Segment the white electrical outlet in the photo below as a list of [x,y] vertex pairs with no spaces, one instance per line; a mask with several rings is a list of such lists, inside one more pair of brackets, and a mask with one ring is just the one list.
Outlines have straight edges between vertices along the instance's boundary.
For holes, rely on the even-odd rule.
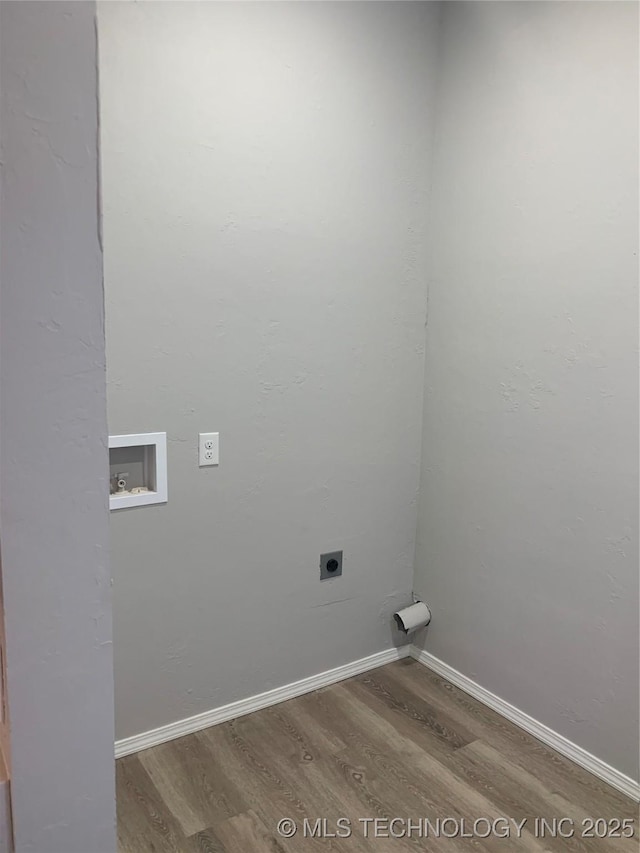
[[199,433],[199,467],[210,466],[214,466],[219,464],[219,433]]

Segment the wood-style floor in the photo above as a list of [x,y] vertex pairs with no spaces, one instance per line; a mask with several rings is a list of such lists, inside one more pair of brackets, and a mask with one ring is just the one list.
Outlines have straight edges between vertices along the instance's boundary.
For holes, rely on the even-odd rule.
[[[415,662],[400,661],[321,690],[117,761],[118,839],[122,853],[303,853],[310,851],[383,851],[387,853],[428,850],[455,853],[462,851],[639,851],[637,805]],[[593,834],[625,834],[625,819],[633,821],[634,838],[582,837],[594,819],[605,819],[593,827]],[[283,838],[276,830],[282,818],[294,819],[299,829],[293,838]],[[558,826],[558,837],[540,837],[542,817],[551,828],[555,819],[568,818]],[[339,818],[350,819],[351,838],[328,836],[349,831],[348,821],[337,824]],[[511,819],[524,824],[520,837]]]

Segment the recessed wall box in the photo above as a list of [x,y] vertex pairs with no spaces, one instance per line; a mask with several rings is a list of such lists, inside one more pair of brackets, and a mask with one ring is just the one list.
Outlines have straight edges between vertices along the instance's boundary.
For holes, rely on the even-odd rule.
[[167,502],[167,467],[166,432],[109,436],[110,490],[109,503],[112,510]]

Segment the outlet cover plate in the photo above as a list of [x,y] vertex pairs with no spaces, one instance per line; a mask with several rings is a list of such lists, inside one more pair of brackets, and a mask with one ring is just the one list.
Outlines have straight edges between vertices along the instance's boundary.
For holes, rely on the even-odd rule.
[[214,466],[219,465],[219,433],[199,433],[199,467]]
[[323,554],[320,557],[320,579],[325,580],[338,577],[342,575],[343,565],[343,551],[336,551]]

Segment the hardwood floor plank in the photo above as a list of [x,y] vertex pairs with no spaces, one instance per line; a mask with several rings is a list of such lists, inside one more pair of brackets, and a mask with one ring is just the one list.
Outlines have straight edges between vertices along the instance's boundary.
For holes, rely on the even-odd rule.
[[183,838],[169,810],[137,757],[133,755],[119,760],[116,764],[116,780],[118,796],[118,815],[120,850],[124,853],[141,853],[141,851],[154,851],[154,853],[175,853],[181,851]]
[[399,661],[393,664],[363,675],[355,679],[371,688],[392,697],[395,702],[406,706],[408,712],[418,720],[424,719],[431,730],[454,748],[458,748],[477,739],[482,733],[469,714],[458,714],[452,702],[441,702],[435,690],[419,689],[427,683],[419,678],[407,679],[405,675],[408,671],[415,672],[415,667],[425,668],[413,660],[409,667],[400,666],[405,661]]
[[457,733],[449,723],[431,714],[429,709],[423,707],[420,701],[407,692],[400,692],[398,696],[391,693],[383,682],[377,679],[374,672],[365,676],[359,676],[346,682],[350,690],[405,736],[415,742],[417,746],[436,756],[445,757],[471,741]]
[[[519,820],[526,819],[528,827],[534,827],[541,818],[549,820],[567,818],[572,821],[574,835],[570,838],[546,836],[543,843],[550,850],[564,850],[585,853],[596,850],[609,851],[620,849],[638,851],[637,839],[631,840],[632,847],[626,840],[590,839],[581,837],[581,821],[587,814],[580,806],[549,789],[544,782],[510,761],[491,746],[478,740],[456,753],[449,763],[467,780],[468,784],[486,792],[497,806],[511,814]],[[604,813],[598,817],[607,817]]]
[[248,721],[260,726],[264,736],[273,742],[279,749],[281,757],[294,762],[307,763],[321,756],[340,752],[347,746],[334,730],[320,728],[313,724],[313,719],[306,712],[299,697],[269,709],[258,715],[249,715]]
[[184,846],[179,853],[227,853],[226,849],[222,842],[212,828],[207,828],[185,839]]
[[[388,723],[350,696],[344,685],[335,685],[318,694],[310,694],[291,703],[292,715],[301,705],[308,709],[308,716],[315,729],[319,727],[334,728],[340,738],[348,743],[348,747],[340,753],[328,757],[320,764],[313,762],[304,768],[305,775],[316,793],[327,781],[334,796],[334,810],[325,805],[314,814],[328,816],[333,824],[337,815],[350,817],[354,829],[354,838],[358,836],[367,849],[384,849],[391,842],[382,838],[363,839],[360,819],[420,818],[429,813],[429,806],[435,808],[437,800],[429,800],[429,789],[435,779],[439,790],[441,786],[437,766],[433,779],[419,778],[413,769],[412,750],[417,750],[410,741],[405,741]],[[412,839],[393,838],[393,850],[402,853],[406,850],[424,849],[424,841],[416,836]],[[470,849],[464,841],[449,839],[447,843],[450,853]],[[406,747],[403,754],[407,761],[396,760],[396,751],[400,742]],[[542,850],[522,843],[513,845],[513,849]],[[452,798],[448,814],[457,814]],[[492,849],[481,843],[473,849]],[[340,849],[347,849],[343,840]],[[275,754],[270,760],[277,762]]]
[[[305,816],[311,829],[318,820],[324,821],[323,828],[322,850],[363,851],[370,849],[357,831],[348,838],[334,839],[326,836],[328,832],[335,831],[337,820],[346,817],[353,820],[354,826],[363,811],[360,787],[363,780],[357,776],[353,779],[357,787],[355,793],[345,782],[345,776],[350,772],[344,757],[345,745],[335,734],[316,725],[314,718],[303,708],[304,696],[281,705],[278,715],[252,715],[243,720],[243,731],[255,749],[299,795],[307,810]],[[289,760],[290,750],[286,748],[286,739],[292,737],[297,744],[297,731],[306,730],[308,740],[315,745],[306,751],[303,760]],[[299,832],[291,849],[310,850],[317,844],[316,840],[302,837]],[[324,743],[330,745],[323,752],[318,753],[316,743]],[[291,843],[284,841],[283,846],[288,850]]]
[[[313,802],[305,803],[295,782],[287,775],[281,773],[280,764],[272,761],[265,749],[266,742],[262,734],[255,736],[251,717],[259,717],[260,712],[196,734],[199,738],[209,741],[229,776],[235,783],[243,786],[243,796],[249,811],[253,811],[267,829],[275,835],[277,824],[282,818],[291,817],[301,826],[305,817],[314,809]],[[308,848],[320,852],[334,849],[331,845],[323,844],[321,839],[310,838]],[[298,840],[278,839],[279,843],[287,853],[295,853]]]
[[[287,704],[286,712],[268,720],[261,715],[252,715],[241,720],[243,735],[263,761],[270,766],[288,788],[295,791],[304,809],[304,813],[295,815],[299,828],[303,828],[305,819],[312,828],[317,820],[326,820],[326,827],[334,826],[336,820],[349,814],[344,802],[350,800],[356,814],[360,814],[362,810],[361,800],[351,796],[344,783],[345,763],[334,747],[319,754],[315,746],[304,761],[289,761],[286,756],[291,750],[283,749],[282,737],[291,736],[290,732],[299,728],[295,721],[299,699]],[[304,837],[300,831],[293,840],[283,839],[281,843],[287,851],[309,850],[328,851],[359,851],[363,850],[357,835],[347,839],[335,839],[323,833],[322,837]],[[321,741],[330,742],[316,725],[311,727],[313,742],[319,734]],[[292,815],[290,811],[273,815],[269,825],[276,826],[279,818]]]
[[[350,692],[348,683],[336,690],[335,699],[338,703],[344,694],[349,703],[343,712],[348,713],[356,731],[364,731],[369,745],[357,734],[352,741],[355,747],[361,749],[379,766],[380,776],[388,786],[401,795],[402,799],[393,805],[397,813],[408,817],[425,816],[436,818],[452,817],[471,822],[479,816],[493,819],[511,817],[510,813],[499,810],[491,800],[468,785],[445,764],[421,750],[416,745],[375,714]],[[544,848],[525,831],[521,838],[510,839],[511,849],[518,850],[540,851]],[[480,839],[475,843],[478,849],[495,850],[495,839]],[[371,741],[376,744],[375,749],[370,748]]]
[[[380,781],[392,790],[397,788],[402,791],[403,803],[402,814],[408,808],[412,808],[415,815],[437,804],[424,784],[426,780],[417,778],[414,767],[414,753],[419,751],[412,742],[406,739],[385,719],[381,717],[349,691],[348,686],[339,685],[333,688],[323,698],[312,694],[304,699],[317,726],[336,726],[348,746],[340,756],[351,755],[353,762],[367,767],[369,780],[376,783]],[[387,803],[384,809],[380,812],[381,816],[396,816],[396,803]]]
[[217,829],[217,833],[221,838],[225,846],[227,853],[277,853],[284,853],[283,848],[268,830],[255,812],[250,811],[223,822]]
[[167,806],[180,826],[184,835],[189,836],[245,811],[246,807],[238,790],[230,781],[219,765],[214,753],[203,743],[188,736],[139,753],[139,760],[151,778]]
[[637,806],[629,799],[586,770],[545,745],[535,738],[497,713],[415,661],[403,660],[385,667],[385,674],[391,679],[399,679],[419,697],[447,708],[452,718],[463,722],[478,738],[491,745],[510,759],[536,775],[544,777],[548,785],[568,799],[578,798],[593,810],[604,807],[618,812],[627,819],[637,817]]

